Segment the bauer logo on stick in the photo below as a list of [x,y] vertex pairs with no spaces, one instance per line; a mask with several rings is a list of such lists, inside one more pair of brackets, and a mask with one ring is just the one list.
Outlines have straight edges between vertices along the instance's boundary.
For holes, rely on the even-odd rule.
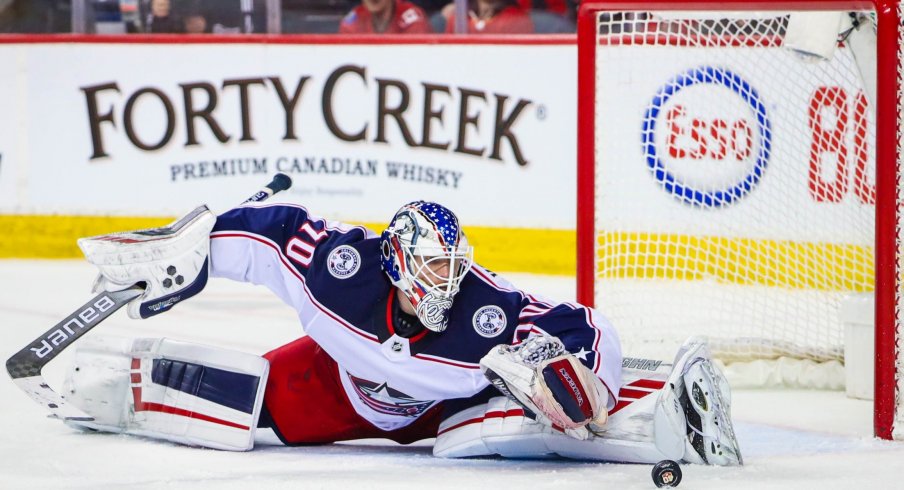
[[64,344],[70,336],[74,336],[76,330],[84,329],[87,326],[93,326],[94,323],[101,318],[100,314],[106,312],[116,304],[106,294],[96,299],[93,305],[85,307],[62,324],[59,328],[48,333],[45,339],[40,339],[40,345],[36,347],[31,347],[30,350],[39,358],[44,358],[54,350],[54,347]]
[[707,208],[727,206],[743,198],[756,188],[766,170],[771,150],[771,125],[766,109],[756,89],[740,76],[723,67],[701,66],[680,74],[663,85],[653,97],[644,115],[641,137],[647,166],[664,190],[686,203]]

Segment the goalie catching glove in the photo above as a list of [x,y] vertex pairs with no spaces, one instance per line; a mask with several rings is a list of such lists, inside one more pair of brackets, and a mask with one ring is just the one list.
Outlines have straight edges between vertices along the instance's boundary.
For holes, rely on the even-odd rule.
[[200,206],[187,215],[166,227],[119,233],[79,239],[78,244],[88,261],[99,268],[100,273],[93,287],[94,292],[124,290],[136,284],[144,284],[145,292],[127,306],[130,318],[146,318],[166,311],[175,304],[199,293],[206,285],[209,267],[209,234],[217,219],[206,206]]
[[607,419],[608,391],[599,378],[582,364],[576,357],[567,352],[559,339],[549,336],[532,336],[522,343],[514,346],[499,345],[481,359],[480,366],[485,375],[497,389],[523,407],[529,416],[546,425],[561,428],[569,435],[582,440],[590,437],[589,424],[594,428],[603,426]]

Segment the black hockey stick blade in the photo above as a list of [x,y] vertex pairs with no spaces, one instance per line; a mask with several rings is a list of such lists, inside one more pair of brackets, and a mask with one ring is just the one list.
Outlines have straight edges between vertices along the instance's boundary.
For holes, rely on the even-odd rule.
[[16,384],[32,399],[51,410],[54,417],[68,420],[91,421],[92,418],[77,408],[66,403],[60,395],[47,385],[41,373],[43,367],[62,351],[95,326],[144,292],[144,286],[136,285],[121,291],[100,293],[7,360],[6,365],[7,372]]

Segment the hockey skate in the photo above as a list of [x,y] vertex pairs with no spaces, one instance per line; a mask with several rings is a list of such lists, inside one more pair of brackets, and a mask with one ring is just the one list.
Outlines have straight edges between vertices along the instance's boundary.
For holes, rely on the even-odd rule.
[[656,415],[657,434],[684,426],[685,437],[682,442],[684,446],[684,460],[691,463],[727,466],[742,465],[743,461],[730,416],[730,388],[720,369],[712,362],[709,350],[705,342],[697,338],[691,338],[683,344],[676,356],[672,372],[659,400]]

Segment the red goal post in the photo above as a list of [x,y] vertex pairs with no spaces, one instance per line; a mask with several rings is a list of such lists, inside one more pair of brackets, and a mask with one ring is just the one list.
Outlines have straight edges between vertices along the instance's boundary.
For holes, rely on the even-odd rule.
[[[743,308],[725,314],[746,328],[749,309],[804,310],[806,316],[821,314],[822,304],[837,310],[839,286],[820,282],[823,276],[836,276],[846,285],[853,276],[860,281],[847,292],[875,294],[875,435],[884,439],[901,438],[899,391],[904,382],[899,354],[899,299],[901,295],[901,186],[899,172],[901,141],[901,6],[895,1],[637,1],[582,3],[578,19],[577,295],[580,302],[600,308],[604,314],[619,317],[621,291],[606,289],[603,302],[600,289],[612,282],[634,289],[639,298],[651,300],[678,290],[677,303],[704,293],[694,289],[688,297],[682,287],[728,288],[703,308],[733,308],[729,294],[750,287],[778,286],[779,291],[763,294],[791,298],[829,295],[811,304],[761,305],[743,299]],[[848,90],[850,111],[830,113],[848,81],[815,93],[802,83],[798,90],[810,94],[809,120],[803,104],[800,115],[781,120],[796,107],[792,102],[771,100],[768,88],[761,93],[746,79],[767,70],[771,79],[760,84],[778,84],[786,74],[789,84],[818,69],[820,61],[808,59],[794,69],[753,66],[742,58],[732,65],[699,61],[708,47],[727,60],[732,49],[780,47],[790,23],[782,20],[776,30],[745,32],[743,27],[724,28],[716,13],[723,12],[730,19],[745,12],[866,12],[875,29],[875,94],[870,93],[868,82],[861,92]],[[816,220],[771,195],[780,190],[779,168],[805,164],[806,152],[798,159],[792,146],[810,147],[810,197],[823,207],[812,206],[819,218],[845,227],[847,215],[870,210],[859,218],[873,242],[827,238],[797,239]],[[759,231],[722,236],[713,223],[720,214],[731,215],[725,222],[744,222],[744,200],[776,205],[775,216],[800,214],[803,224],[790,224],[792,238],[770,236],[769,224],[783,219],[760,213]],[[705,99],[705,95],[690,92],[708,84],[731,88],[738,98],[715,94],[712,99],[724,98],[726,111],[747,111],[753,116],[734,120],[718,117],[716,108],[703,108],[695,119],[684,101]],[[727,160],[748,170],[741,183],[718,192],[693,188],[708,178],[706,172]],[[823,328],[823,323],[801,327],[800,343],[813,342],[817,359],[837,357],[838,332],[803,332]],[[799,350],[791,340],[738,331],[737,336],[756,344],[754,358],[763,344],[779,350],[766,356],[792,355]],[[854,197],[838,197],[825,181],[841,182],[876,193],[856,203]],[[823,175],[819,166],[831,159],[852,161],[852,170]],[[656,93],[642,92],[659,74],[659,65],[676,75]],[[826,146],[814,134],[845,125],[853,130]],[[758,273],[779,261],[778,272],[789,277],[737,278],[745,268]],[[621,177],[622,169],[636,164],[649,182]],[[644,293],[643,282],[684,282]],[[615,215],[624,216],[623,229],[602,229]],[[700,318],[695,311],[681,327],[690,335]],[[838,269],[853,253],[861,264],[848,271]],[[765,55],[757,51],[750,60],[786,59],[786,54]],[[811,270],[799,265],[814,256],[826,262]],[[677,233],[682,218],[704,208],[703,212]],[[785,133],[802,132],[799,143],[782,143]],[[789,169],[785,187],[795,190],[798,177]],[[644,98],[636,107],[625,101],[637,92]],[[727,263],[726,270],[707,277],[711,268]],[[646,61],[644,47],[662,52]],[[674,215],[662,214],[658,206],[677,208]],[[706,254],[711,262],[686,266]],[[707,134],[717,150],[706,153]],[[770,257],[760,262],[751,256],[761,252]],[[656,329],[640,319],[638,329]],[[638,315],[657,314],[640,306]],[[726,171],[721,184],[735,177]],[[687,54],[687,69],[679,62]],[[843,216],[830,216],[836,207]],[[668,232],[654,228],[661,222]],[[680,10],[677,21],[669,14]],[[681,237],[668,243],[664,237]]]

